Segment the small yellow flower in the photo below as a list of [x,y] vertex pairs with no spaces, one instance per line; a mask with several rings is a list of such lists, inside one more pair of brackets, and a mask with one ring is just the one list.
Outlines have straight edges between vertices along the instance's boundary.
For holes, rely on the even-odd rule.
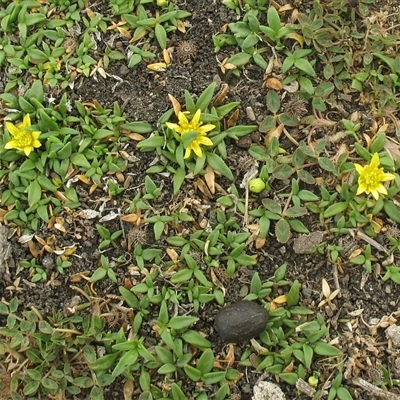
[[201,111],[199,108],[194,115],[190,122],[188,120],[186,116],[183,112],[178,112],[178,124],[166,122],[167,127],[173,130],[178,133],[182,136],[186,133],[196,131],[198,134],[196,138],[192,141],[186,149],[184,157],[186,159],[190,157],[192,150],[198,158],[203,156],[203,152],[200,145],[212,146],[213,142],[207,137],[207,133],[215,128],[215,125],[210,124],[202,125],[204,123],[200,119],[201,115]]
[[27,157],[33,149],[42,146],[38,139],[41,133],[40,131],[33,131],[29,130],[31,124],[30,115],[26,114],[24,117],[23,122],[15,126],[13,123],[6,121],[6,125],[8,132],[14,137],[10,141],[5,144],[4,149],[13,149],[20,150],[24,152]]
[[380,161],[378,153],[374,153],[369,165],[362,166],[358,164],[354,164],[357,171],[359,175],[358,182],[359,187],[356,194],[358,195],[364,192],[368,195],[371,194],[377,200],[379,199],[379,195],[387,195],[387,191],[383,184],[383,182],[395,179],[395,175],[388,173],[384,173],[383,168],[379,168]]

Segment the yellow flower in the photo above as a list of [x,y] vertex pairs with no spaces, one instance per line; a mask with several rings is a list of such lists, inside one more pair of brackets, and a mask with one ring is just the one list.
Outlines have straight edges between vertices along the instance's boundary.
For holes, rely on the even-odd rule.
[[384,173],[383,168],[379,168],[380,161],[378,153],[374,153],[369,165],[362,166],[358,164],[354,164],[357,171],[359,175],[358,182],[359,187],[356,194],[358,195],[364,192],[367,194],[371,194],[377,201],[380,194],[387,195],[387,191],[382,182],[383,182],[395,179],[395,175],[388,173]]
[[200,119],[201,115],[201,111],[199,108],[194,115],[190,122],[188,120],[186,116],[183,112],[178,112],[178,124],[166,122],[167,127],[174,130],[182,136],[190,132],[196,132],[199,134],[191,142],[186,148],[184,157],[185,159],[189,158],[192,150],[198,157],[203,157],[203,152],[200,145],[212,146],[213,142],[207,137],[207,133],[215,128],[215,125],[210,124],[202,125],[204,123]]
[[10,141],[5,144],[4,149],[15,149],[20,150],[24,152],[27,157],[33,149],[42,146],[38,139],[41,133],[40,131],[33,131],[29,130],[31,124],[30,115],[26,114],[24,117],[23,122],[15,126],[13,123],[6,121],[6,125],[8,132],[14,137]]

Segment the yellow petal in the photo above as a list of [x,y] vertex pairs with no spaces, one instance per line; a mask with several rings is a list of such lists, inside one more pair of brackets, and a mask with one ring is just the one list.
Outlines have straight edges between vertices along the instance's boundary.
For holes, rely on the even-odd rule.
[[366,187],[364,184],[359,183],[359,186],[357,190],[356,195],[359,195],[366,191],[367,188]]
[[199,144],[207,145],[208,146],[212,146],[213,144],[213,142],[207,137],[203,136],[199,136],[196,140]]
[[211,124],[207,124],[205,125],[200,127],[200,130],[204,132],[208,132],[214,129],[215,127],[215,125]]
[[7,121],[5,122],[8,132],[13,136],[19,135],[18,134],[20,130],[13,124],[13,123]]
[[371,191],[372,196],[376,199],[374,200],[378,200],[379,199],[379,195],[378,191],[374,190],[375,191]]
[[355,163],[354,165],[356,170],[360,176],[361,175],[362,175],[364,171],[364,168],[359,164]]
[[387,181],[395,179],[395,175],[394,175],[390,173],[384,173],[382,179],[380,180],[385,181]]
[[6,149],[15,149],[18,145],[18,143],[14,140],[10,140],[12,141],[7,142],[4,147]]
[[166,122],[166,125],[168,128],[173,130],[179,127],[179,125],[174,123]]
[[32,135],[33,140],[36,140],[40,137],[41,133],[40,131],[34,131],[31,133]]
[[23,150],[26,156],[28,157],[31,152],[33,149],[33,147],[31,146],[26,146]]
[[192,125],[197,127],[199,124],[201,115],[201,111],[199,108],[194,115],[192,119]]
[[380,185],[380,186],[376,188],[376,191],[382,194],[386,195],[388,194],[386,188],[382,185]]
[[184,126],[188,124],[188,120],[185,114],[184,113],[180,111],[178,114],[179,125],[182,127],[183,126]]
[[28,126],[32,126],[31,125],[30,115],[29,114],[26,114],[23,119],[23,121],[20,125],[20,129],[30,127]]
[[32,146],[35,148],[41,147],[41,142],[35,139],[34,139],[32,143]]
[[198,141],[193,141],[191,145],[191,149],[193,150],[196,155],[196,156],[201,157],[203,156],[203,153],[201,148],[197,142]]
[[184,159],[186,159],[190,157],[191,152],[191,148],[189,147],[187,147],[185,151]]
[[375,169],[379,167],[380,161],[378,153],[374,153],[372,158],[370,164],[371,169]]

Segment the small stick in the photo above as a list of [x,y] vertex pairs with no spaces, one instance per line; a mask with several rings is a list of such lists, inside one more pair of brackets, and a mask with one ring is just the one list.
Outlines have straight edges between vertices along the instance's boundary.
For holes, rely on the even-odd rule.
[[393,393],[385,391],[361,378],[356,377],[352,379],[352,383],[357,386],[358,386],[370,393],[376,396],[389,400],[400,400],[400,396],[397,395]]

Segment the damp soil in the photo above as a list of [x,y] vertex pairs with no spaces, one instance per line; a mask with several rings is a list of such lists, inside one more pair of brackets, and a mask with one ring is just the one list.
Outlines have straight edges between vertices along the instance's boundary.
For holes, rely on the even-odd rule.
[[[400,286],[382,280],[378,262],[374,265],[372,274],[366,274],[364,268],[344,262],[342,266],[333,265],[324,253],[301,254],[295,246],[298,235],[294,235],[284,246],[271,233],[262,249],[251,248],[247,250],[257,255],[257,266],[239,269],[232,278],[224,281],[227,303],[238,301],[248,293],[252,275],[257,271],[263,281],[271,279],[277,268],[285,262],[288,266],[286,279],[301,282],[301,304],[323,315],[330,332],[330,339],[337,339],[337,345],[345,354],[344,371],[352,364],[344,383],[351,389],[354,399],[373,399],[369,394],[351,384],[352,378],[358,376],[371,382],[371,375],[380,365],[384,365],[394,378],[399,378],[396,357],[389,347],[385,332],[385,320],[399,316]],[[220,63],[235,50],[226,47],[218,55],[214,51],[212,36],[222,31],[227,23],[236,21],[237,16],[217,1],[205,0],[188,0],[181,7],[193,13],[186,34],[176,33],[170,36],[169,46],[174,48],[172,65],[163,72],[150,71],[144,64],[130,70],[123,62],[113,62],[108,69],[109,77],[78,78],[69,96],[73,100],[88,102],[98,101],[104,108],[111,108],[117,101],[131,121],[142,120],[156,125],[159,116],[171,107],[169,94],[182,101],[184,89],[197,96],[212,82],[229,85],[228,101],[240,101],[240,124],[252,124],[262,121],[268,114],[263,72],[259,69],[248,67],[239,78],[221,71]],[[7,302],[17,294],[21,308],[35,307],[44,315],[49,315],[55,310],[66,310],[78,293],[76,287],[84,290],[88,282],[78,276],[90,277],[98,267],[101,254],[98,247],[101,240],[96,229],[97,219],[84,219],[78,209],[60,214],[66,233],[44,226],[34,235],[45,240],[53,238],[53,247],[63,248],[74,245],[78,250],[69,258],[73,265],[63,275],[56,273],[55,254],[43,252],[41,258],[48,271],[49,280],[32,284],[26,270],[18,267],[18,261],[33,258],[28,245],[18,241],[18,232],[11,227],[10,243],[12,256],[0,280],[0,295]],[[151,154],[139,152],[133,142],[125,150],[138,158],[133,168],[124,172],[125,176],[130,176],[130,184],[124,194],[109,201],[104,201],[104,193],[100,188],[90,194],[88,185],[76,184],[82,209],[105,209],[105,213],[127,213],[127,205],[123,200],[128,196],[134,197],[143,187],[145,172],[153,160]],[[186,199],[195,199],[212,211],[219,193],[206,195],[198,190],[194,190],[192,181],[185,182],[178,196],[173,197],[170,179],[154,176],[155,183],[162,187],[163,195],[153,204],[156,211],[171,210]],[[213,349],[217,357],[223,359],[227,350],[215,331],[213,321],[220,307],[215,302],[202,306],[197,315],[200,319],[196,326],[213,344]],[[248,147],[262,139],[258,133],[238,143],[229,143],[229,158],[227,162],[233,172],[238,188],[244,173],[243,166],[248,156]],[[93,286],[97,297],[106,300],[119,298],[118,286],[134,279],[127,265],[117,269],[118,285],[105,278]],[[129,248],[128,238],[131,226],[116,219],[101,224],[112,232],[122,229],[125,233],[106,254],[109,259],[128,258]],[[261,376],[254,369],[234,366],[245,375],[231,389],[231,399],[251,400],[254,385]],[[165,240],[155,242],[151,227],[144,226],[139,236],[147,246],[165,249],[169,246]],[[334,239],[321,224],[318,217],[309,216],[306,224],[311,232],[320,231],[324,233],[323,241],[334,244]],[[105,391],[105,399],[124,399],[123,390],[124,379],[120,378]],[[321,307],[323,278],[327,281],[332,291],[340,287],[340,294]],[[279,382],[288,399],[308,399],[293,387]],[[156,342],[149,323],[157,317],[158,310],[155,306],[144,329],[149,344]],[[360,239],[349,235],[343,241],[348,253],[364,244]],[[349,114],[357,107],[356,97],[342,101],[342,109]],[[321,359],[314,369],[322,371],[321,381],[331,376]],[[248,341],[235,346],[236,357],[251,346]],[[184,54],[185,50],[177,51],[182,42],[190,42],[190,57]],[[122,322],[108,321],[108,330],[118,330]],[[189,381],[181,388],[188,394],[193,387],[193,382]],[[217,176],[217,182],[222,189],[230,183]],[[310,2],[298,1],[296,5],[306,10]],[[203,388],[211,397],[216,388],[211,386]],[[203,216],[193,211],[199,225]],[[162,382],[163,377],[153,376],[154,383]],[[299,128],[293,135],[306,136]],[[167,234],[173,235],[177,233],[172,226]],[[282,143],[289,151],[292,143]],[[309,188],[319,193],[318,186]],[[128,44],[123,42],[117,45],[123,47]],[[42,248],[36,239],[37,249]],[[367,116],[369,110],[362,110]]]

